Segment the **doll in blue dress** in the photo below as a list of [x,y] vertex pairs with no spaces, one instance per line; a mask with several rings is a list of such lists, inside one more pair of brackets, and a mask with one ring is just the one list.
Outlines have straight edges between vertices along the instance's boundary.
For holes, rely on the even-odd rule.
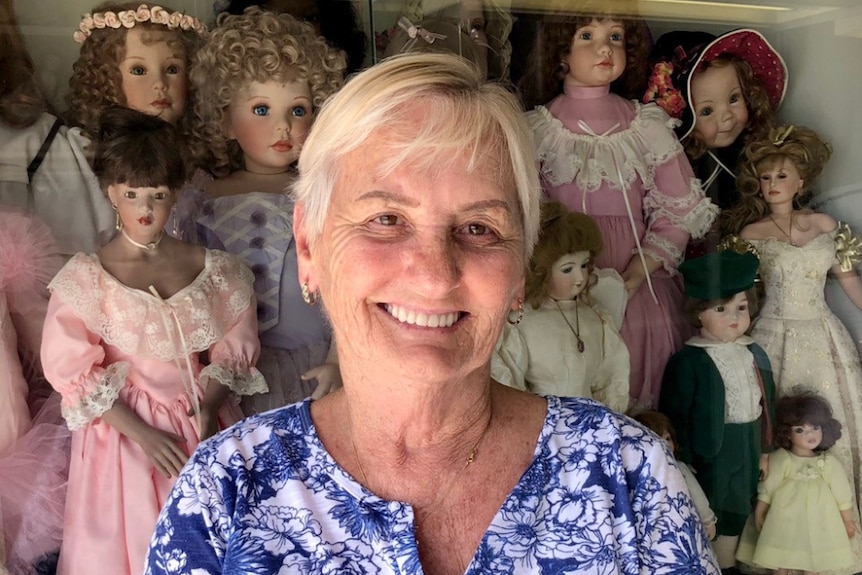
[[341,384],[328,325],[314,295],[300,285],[297,274],[295,246],[292,233],[293,203],[289,190],[296,171],[294,167],[317,110],[341,85],[346,62],[343,53],[330,47],[309,25],[288,15],[250,8],[241,15],[222,14],[189,73],[195,89],[192,153],[199,170],[177,209],[174,232],[184,239],[238,255],[254,272],[262,353],[258,363],[271,391],[244,399],[243,410],[247,416],[298,401],[314,393],[315,398]]

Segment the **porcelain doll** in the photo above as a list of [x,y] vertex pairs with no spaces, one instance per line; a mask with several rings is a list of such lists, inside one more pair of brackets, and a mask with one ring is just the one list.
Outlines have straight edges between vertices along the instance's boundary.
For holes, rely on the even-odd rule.
[[[831,155],[831,148],[817,133],[804,127],[784,126],[773,130],[766,139],[750,143],[744,150],[739,185],[740,201],[730,214],[736,231],[759,252],[765,293],[764,306],[751,334],[764,347],[773,365],[779,396],[798,386],[820,393],[831,405],[845,432],[830,451],[853,477],[855,514],[862,496],[862,371],[857,350],[846,328],[827,306],[824,297],[825,278],[831,273],[853,303],[862,310],[862,282],[854,269],[859,260],[860,244],[845,224],[840,224],[830,216],[805,208],[813,194],[813,184]],[[850,572],[862,572],[862,541],[855,537],[852,543],[856,560]]]
[[723,210],[733,207],[738,198],[735,184],[738,157],[746,143],[764,137],[776,125],[775,114],[782,101],[787,87],[788,71],[782,57],[759,32],[749,29],[739,29],[717,36],[703,32],[670,32],[660,37],[651,53],[652,73],[644,102],[655,102],[671,116],[680,120],[676,132],[708,196]]
[[[162,232],[186,175],[177,128],[160,119],[125,107],[103,112],[93,168],[115,213],[119,234],[95,254],[76,254],[48,285],[51,293],[43,334],[41,355],[46,378],[62,396],[62,414],[73,433],[67,504],[58,571],[59,575],[89,572],[95,564],[103,572],[122,575],[142,572],[147,545],[159,512],[183,464],[198,442],[242,417],[231,395],[264,392],[267,386],[254,365],[258,354],[257,312],[250,270],[232,255],[180,242]],[[208,362],[204,367],[200,355],[205,353]]]
[[[502,334],[492,361],[492,377],[502,383],[535,393],[592,398],[621,413],[628,409],[629,353],[609,314],[599,307],[594,307],[589,296],[590,285],[596,278],[592,275],[595,258],[602,248],[601,232],[594,220],[587,215],[569,211],[559,203],[543,204],[540,238],[526,272],[526,300],[520,322],[507,325]],[[614,273],[620,286],[623,281]]]
[[[81,45],[80,55],[74,65],[69,94],[68,127],[46,108],[37,115],[31,113],[16,123],[0,119],[0,199],[0,203],[17,207],[36,215],[49,226],[63,255],[68,258],[80,251],[93,252],[114,235],[114,214],[103,199],[101,190],[89,164],[92,154],[91,144],[102,112],[109,106],[123,105],[178,122],[188,99],[185,76],[188,63],[205,28],[197,19],[169,9],[138,2],[123,3],[108,2],[84,16],[74,36]],[[14,25],[0,26],[0,37],[20,35]],[[7,55],[17,60],[29,58],[21,40],[18,51]],[[7,53],[0,53],[4,62]]]
[[545,106],[540,106],[526,115],[537,147],[545,192],[549,198],[595,218],[604,236],[605,250],[597,257],[596,266],[616,269],[623,277],[629,298],[621,333],[631,355],[630,395],[635,406],[650,407],[657,401],[663,369],[668,357],[681,346],[689,329],[681,315],[682,290],[674,275],[689,237],[706,233],[717,211],[706,199],[671,128],[671,119],[657,105],[641,105],[617,95],[614,90],[631,92],[646,55],[646,41],[641,22],[601,13],[545,22],[540,40],[550,81],[557,85],[557,96]]
[[766,472],[766,451],[770,445],[775,388],[768,356],[746,333],[750,327],[752,311],[756,305],[754,282],[758,267],[757,256],[725,249],[685,262],[679,267],[685,283],[685,312],[700,333],[689,339],[683,348],[670,358],[665,371],[659,408],[671,421],[677,433],[680,460],[692,466],[716,516],[716,537],[713,546],[722,569],[733,567],[735,548],[746,519],[751,512],[760,471]]
[[776,407],[775,442],[777,448],[769,457],[769,475],[760,483],[753,519],[747,524],[736,556],[740,561],[771,569],[777,575],[786,575],[792,570],[815,574],[824,571],[834,571],[850,567],[854,561],[850,543],[859,528],[854,520],[852,488],[845,469],[829,450],[841,436],[841,424],[833,418],[829,402],[816,394],[787,395],[778,401]]
[[340,383],[334,347],[330,347],[331,335],[322,310],[314,305],[317,296],[301,286],[297,276],[296,253],[292,233],[293,200],[287,191],[295,175],[295,165],[318,108],[341,84],[345,62],[343,54],[327,45],[308,23],[300,22],[288,14],[278,14],[251,7],[241,15],[223,15],[199,53],[190,75],[196,90],[193,148],[196,164],[216,177],[198,175],[178,208],[178,232],[187,240],[213,248],[223,249],[240,257],[254,271],[262,352],[258,365],[270,386],[269,393],[246,398],[242,406],[246,414],[257,413],[298,401],[314,393],[316,398]]
[[[683,461],[676,460],[676,464],[684,479],[708,539],[712,540],[715,536],[716,530],[716,517],[710,506],[706,495],[698,482],[693,469]],[[652,431],[666,442],[671,453],[676,457],[678,450],[675,429],[667,416],[657,411],[643,411],[633,416],[634,419]]]

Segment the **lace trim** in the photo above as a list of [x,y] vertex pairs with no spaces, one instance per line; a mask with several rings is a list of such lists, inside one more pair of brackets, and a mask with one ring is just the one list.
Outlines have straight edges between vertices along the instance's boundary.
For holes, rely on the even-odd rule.
[[848,224],[842,222],[838,222],[838,227],[833,231],[836,251],[836,260],[842,272],[851,272],[862,260],[862,238],[853,234],[851,229]]
[[658,235],[648,230],[644,237],[643,244],[643,252],[656,260],[661,262],[664,269],[672,275],[676,275],[678,264],[682,261],[683,253],[681,248],[669,240]]
[[725,389],[725,420],[729,423],[746,423],[756,420],[761,414],[761,392],[754,365],[754,357],[749,349],[735,343],[730,343],[723,345],[713,346],[704,348],[716,367],[722,379]]
[[108,274],[94,255],[76,254],[49,285],[49,289],[71,307],[75,314],[83,320],[89,329],[107,343],[127,354],[167,361],[185,357],[184,352],[170,343],[177,338],[167,334],[161,307],[168,305],[182,327],[189,353],[203,352],[223,337],[253,302],[252,272],[236,258],[220,251],[208,250],[205,268],[191,284],[166,300],[160,300],[145,292],[129,288]]
[[660,218],[665,217],[677,228],[685,231],[690,234],[693,238],[698,239],[705,236],[719,212],[719,208],[710,201],[705,195],[697,178],[691,178],[689,193],[681,197],[668,196],[653,188],[646,195],[644,199],[644,209],[648,216],[648,227]]
[[683,152],[672,130],[674,121],[662,110],[653,104],[644,105],[636,104],[636,115],[628,129],[608,135],[577,134],[570,131],[542,105],[527,113],[526,118],[533,135],[544,179],[552,185],[557,186],[575,181],[582,190],[589,192],[595,191],[605,182],[615,189],[619,189],[620,183],[614,166],[618,164],[627,185],[640,178],[648,188],[653,186],[655,167],[663,164]]
[[269,389],[264,377],[256,368],[241,364],[237,362],[231,367],[221,364],[212,364],[202,369],[200,373],[201,385],[205,387],[208,380],[212,379],[225,386],[238,395],[249,395],[267,393]]
[[110,409],[119,396],[120,390],[124,387],[128,374],[130,366],[129,362],[118,362],[108,366],[96,387],[89,393],[80,398],[75,406],[62,403],[61,412],[70,430],[80,430]]

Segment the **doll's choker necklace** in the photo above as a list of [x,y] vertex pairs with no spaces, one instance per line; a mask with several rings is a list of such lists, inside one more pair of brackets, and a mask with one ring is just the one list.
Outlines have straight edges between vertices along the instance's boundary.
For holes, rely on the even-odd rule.
[[133,245],[144,250],[149,251],[155,251],[155,250],[163,239],[164,234],[160,231],[159,235],[152,241],[146,244],[138,242],[130,237],[124,229],[122,229],[121,233],[126,240]]

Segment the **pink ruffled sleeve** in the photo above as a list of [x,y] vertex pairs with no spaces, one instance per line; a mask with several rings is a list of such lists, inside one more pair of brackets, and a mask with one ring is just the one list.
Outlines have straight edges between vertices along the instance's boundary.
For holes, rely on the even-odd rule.
[[82,428],[111,408],[125,383],[129,368],[127,361],[105,365],[105,353],[99,336],[88,329],[85,323],[61,297],[52,294],[48,307],[41,348],[42,363],[45,376],[62,397],[61,406],[62,413],[70,429],[74,430]]

